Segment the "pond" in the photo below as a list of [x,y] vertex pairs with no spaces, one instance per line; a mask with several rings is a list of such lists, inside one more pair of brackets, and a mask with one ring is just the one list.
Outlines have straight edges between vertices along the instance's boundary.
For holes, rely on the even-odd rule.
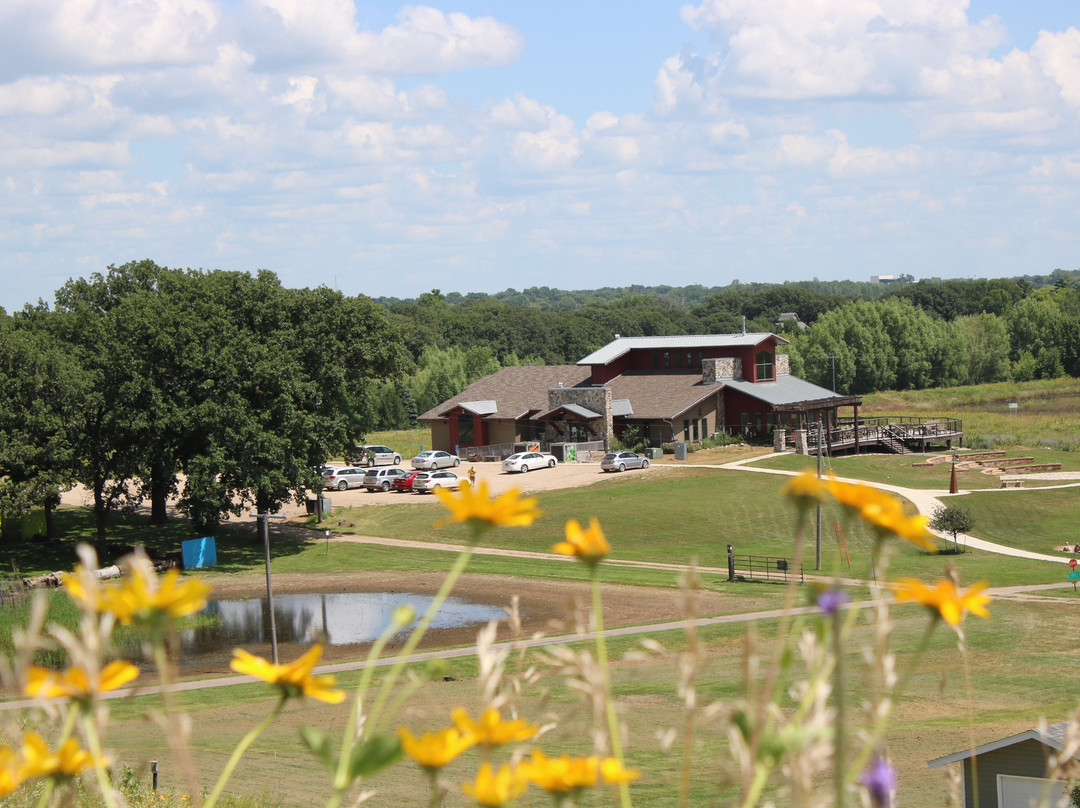
[[[416,613],[415,621],[398,635],[404,637],[418,621],[434,599],[430,596],[402,593],[329,593],[325,594],[287,594],[274,596],[274,617],[278,644],[307,646],[317,642],[332,646],[373,642],[390,623],[395,609],[404,604],[412,605]],[[206,662],[214,658],[228,659],[234,647],[270,643],[270,620],[265,598],[210,601],[194,626],[181,630],[182,657],[185,662]],[[431,629],[459,628],[505,618],[506,610],[494,606],[472,603],[456,598],[447,598],[432,622]]]

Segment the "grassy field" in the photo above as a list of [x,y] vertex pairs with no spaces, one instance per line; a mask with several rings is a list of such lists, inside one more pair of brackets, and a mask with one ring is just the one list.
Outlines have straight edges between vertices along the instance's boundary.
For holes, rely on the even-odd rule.
[[[891,391],[864,396],[860,414],[865,416],[886,415],[929,415],[959,418],[963,420],[966,447],[973,448],[1041,447],[1075,452],[1080,450],[1077,416],[1080,411],[1080,379],[1061,378],[1047,381],[1016,383],[1006,382],[987,385],[914,391]],[[1011,401],[1018,405],[1015,410],[1008,407]]]

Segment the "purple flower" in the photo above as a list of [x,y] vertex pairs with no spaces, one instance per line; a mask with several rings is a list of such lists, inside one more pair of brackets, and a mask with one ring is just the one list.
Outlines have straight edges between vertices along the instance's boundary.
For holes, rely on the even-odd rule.
[[844,605],[850,601],[850,596],[846,591],[837,589],[826,589],[818,596],[817,605],[823,614],[827,616],[832,616]]
[[896,775],[894,769],[885,757],[879,756],[874,758],[866,770],[864,770],[859,779],[859,783],[867,789],[871,798],[871,804],[877,808],[889,808],[892,804],[892,800],[896,787]]

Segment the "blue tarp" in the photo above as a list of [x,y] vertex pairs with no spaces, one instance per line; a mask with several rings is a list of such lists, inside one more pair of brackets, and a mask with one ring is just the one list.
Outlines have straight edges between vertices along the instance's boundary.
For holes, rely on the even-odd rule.
[[215,538],[211,536],[182,542],[182,556],[184,570],[197,569],[217,565]]

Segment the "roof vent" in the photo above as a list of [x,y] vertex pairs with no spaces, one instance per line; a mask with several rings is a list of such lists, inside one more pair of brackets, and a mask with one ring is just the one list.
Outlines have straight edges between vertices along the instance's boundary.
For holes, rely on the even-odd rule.
[[621,338],[621,336],[619,333],[615,333],[614,336],[614,337],[616,340]]

